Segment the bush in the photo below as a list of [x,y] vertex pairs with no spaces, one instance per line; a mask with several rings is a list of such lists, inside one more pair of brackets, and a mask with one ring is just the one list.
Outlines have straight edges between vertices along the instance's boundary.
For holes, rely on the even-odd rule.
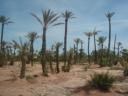
[[128,76],[128,67],[125,67],[124,71],[123,72],[124,76]]
[[88,82],[90,87],[93,88],[94,88],[104,91],[109,91],[109,90],[112,86],[112,85],[115,80],[116,79],[112,76],[111,76],[107,73],[103,73],[101,74],[93,74],[95,75],[91,76],[91,80]]

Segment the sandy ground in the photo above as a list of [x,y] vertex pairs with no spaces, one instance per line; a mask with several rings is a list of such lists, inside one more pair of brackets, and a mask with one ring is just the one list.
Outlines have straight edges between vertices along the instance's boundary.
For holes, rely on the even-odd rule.
[[[68,73],[66,73],[62,72],[58,74],[54,73],[55,74],[49,74],[49,77],[44,77],[42,76],[41,65],[37,64],[32,67],[29,65],[27,65],[26,75],[26,79],[19,79],[20,66],[17,64],[13,65],[15,66],[7,66],[3,68],[0,68],[0,96],[128,96],[128,78],[124,78],[123,75],[123,70],[122,72],[121,68],[110,68],[106,67],[102,68],[97,67],[99,66],[93,65],[86,71],[85,70],[85,65],[76,65],[72,66],[71,71]],[[87,82],[90,78],[90,74],[91,75],[95,73],[102,73],[105,72],[110,72],[108,73],[116,77],[117,77],[117,82],[114,83],[113,88],[109,91],[111,92],[103,92],[96,90],[90,90],[85,86]]]

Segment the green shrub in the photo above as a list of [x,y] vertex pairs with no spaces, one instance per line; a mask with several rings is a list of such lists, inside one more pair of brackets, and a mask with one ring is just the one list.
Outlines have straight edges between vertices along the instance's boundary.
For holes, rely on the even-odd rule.
[[91,79],[88,83],[91,88],[93,88],[105,91],[109,91],[109,90],[112,86],[112,85],[115,80],[116,79],[112,76],[111,76],[107,73],[104,73],[100,74],[93,74],[95,75],[91,76]]
[[124,76],[128,76],[128,67],[125,67],[123,72]]

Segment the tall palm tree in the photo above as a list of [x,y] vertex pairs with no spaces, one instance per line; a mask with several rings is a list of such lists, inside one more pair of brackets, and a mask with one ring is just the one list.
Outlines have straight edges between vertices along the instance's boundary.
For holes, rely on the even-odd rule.
[[94,50],[95,52],[94,63],[97,63],[97,54],[96,41],[96,35],[99,34],[97,33],[101,31],[97,30],[96,29],[95,27],[93,31],[94,41]]
[[85,34],[88,38],[88,61],[90,66],[90,49],[89,51],[90,47],[90,37],[93,35],[92,32],[85,32]]
[[33,59],[34,47],[34,41],[39,37],[36,32],[29,32],[27,35],[28,40],[29,38],[30,44],[30,58],[31,64],[33,67]]
[[111,20],[112,16],[116,13],[114,12],[109,12],[106,14],[107,20],[108,18],[109,28],[109,36],[108,49],[107,55],[108,61],[109,64],[110,62],[111,57],[110,59],[111,56],[108,55],[110,55],[110,51],[111,41]]
[[8,23],[13,23],[12,20],[11,22],[9,17],[1,16],[0,17],[1,29],[1,49],[3,52],[3,42],[4,30],[4,26],[10,24]]
[[115,54],[116,44],[116,37],[117,37],[115,33],[114,45],[114,56],[115,58]]
[[56,53],[56,70],[58,74],[60,72],[59,65],[59,49],[62,45],[62,43],[61,42],[57,42],[55,43]]
[[104,43],[106,41],[106,37],[102,36],[100,36],[97,41],[99,46],[100,46],[101,51],[100,54],[100,62],[99,62],[102,67],[103,63],[102,65],[103,61],[103,55]]
[[117,42],[118,48],[117,47],[118,53],[117,52],[118,60],[119,62],[120,50],[122,43],[121,42]]
[[78,46],[81,40],[80,38],[76,38],[74,41],[76,44],[76,62],[77,64],[79,60],[78,59],[78,54],[79,54],[78,50]]
[[37,20],[41,25],[43,29],[43,34],[42,43],[42,47],[41,52],[42,50],[42,56],[41,60],[43,73],[44,76],[48,76],[46,65],[46,32],[49,26],[59,25],[58,24],[60,23],[55,23],[55,21],[57,21],[59,17],[56,12],[55,14],[53,10],[52,12],[49,8],[48,10],[42,11],[42,19],[39,18],[36,14],[32,13],[30,14],[37,19]]
[[64,67],[66,67],[67,57],[67,35],[68,29],[67,31],[68,27],[68,23],[69,19],[70,19],[74,18],[74,14],[71,12],[67,10],[63,13],[62,12],[62,16],[65,20],[65,28],[64,41]]

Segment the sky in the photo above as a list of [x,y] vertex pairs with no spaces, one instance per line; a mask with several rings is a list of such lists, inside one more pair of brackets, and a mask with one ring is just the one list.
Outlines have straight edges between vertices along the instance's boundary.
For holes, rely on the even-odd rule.
[[[27,40],[25,36],[26,36],[28,32],[30,32],[34,31],[38,33],[38,35],[42,35],[42,27],[37,20],[29,14],[32,12],[36,14],[41,18],[42,14],[40,10],[51,9],[59,14],[60,14],[66,10],[72,11],[75,14],[73,15],[77,18],[72,19],[69,21],[68,32],[68,48],[69,48],[73,47],[74,41],[75,38],[79,38],[83,40],[84,42],[84,48],[86,52],[87,50],[87,36],[84,35],[84,32],[88,32],[93,30],[95,28],[101,31],[97,36],[97,38],[100,36],[104,36],[108,37],[108,21],[105,15],[108,12],[115,12],[115,14],[112,18],[112,37],[111,48],[113,48],[114,37],[116,33],[117,35],[117,42],[122,42],[124,48],[128,48],[128,43],[127,45],[128,37],[128,9],[128,0],[0,0],[0,15],[3,15],[9,17],[14,23],[5,26],[4,35],[4,41],[19,40],[20,37],[24,40]],[[61,26],[51,27],[47,30],[47,48],[50,48],[53,43],[56,42],[63,42],[64,38],[64,25],[59,25]],[[34,45],[36,49],[40,49],[41,47],[41,39],[37,39]],[[90,43],[91,48],[89,49],[93,49],[93,38],[91,38],[91,45]],[[65,20],[61,17],[60,22],[62,22]],[[107,38],[105,45],[107,46],[108,39]]]

